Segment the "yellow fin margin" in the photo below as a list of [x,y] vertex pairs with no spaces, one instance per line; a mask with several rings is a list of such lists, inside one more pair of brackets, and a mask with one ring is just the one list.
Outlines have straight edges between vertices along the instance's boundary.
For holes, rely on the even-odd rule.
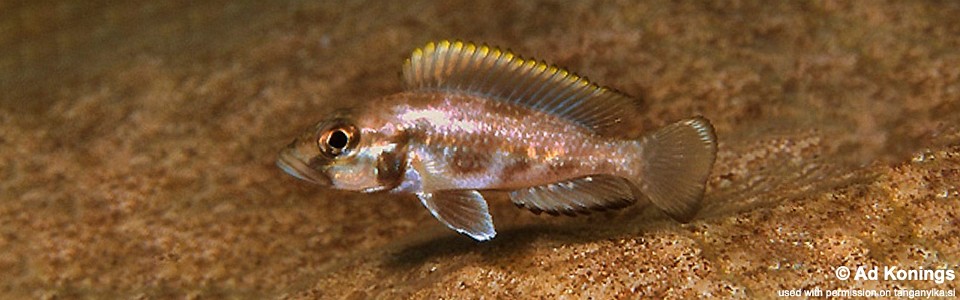
[[443,40],[438,42],[432,42],[415,50],[403,65],[402,75],[407,89],[413,91],[437,91],[469,93],[523,106],[570,120],[593,130],[607,129],[637,115],[637,106],[634,100],[622,94],[592,83],[585,78],[553,65],[523,58],[507,50],[468,42]]

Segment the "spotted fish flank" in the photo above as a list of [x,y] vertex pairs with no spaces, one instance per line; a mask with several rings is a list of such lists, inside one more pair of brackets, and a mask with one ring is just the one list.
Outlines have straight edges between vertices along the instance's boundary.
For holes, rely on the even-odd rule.
[[592,83],[568,71],[494,48],[470,43],[442,41],[418,48],[404,64],[402,75],[407,90],[328,117],[302,134],[280,153],[277,163],[283,170],[300,179],[339,189],[367,192],[387,191],[414,194],[434,216],[453,230],[481,241],[493,238],[496,233],[486,201],[480,191],[506,191],[516,205],[538,213],[576,215],[598,210],[623,208],[645,198],[676,220],[687,222],[699,211],[705,183],[716,157],[716,134],[706,118],[695,117],[677,122],[635,140],[623,135],[636,124],[639,114],[636,103],[627,96]]
[[483,173],[491,163],[490,158],[487,154],[475,149],[455,148],[448,156],[451,162],[451,170],[459,174],[464,174]]

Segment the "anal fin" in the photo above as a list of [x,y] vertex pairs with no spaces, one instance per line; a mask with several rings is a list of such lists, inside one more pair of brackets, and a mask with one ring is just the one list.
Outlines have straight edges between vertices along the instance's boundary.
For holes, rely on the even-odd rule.
[[448,227],[458,232],[466,235],[478,241],[485,241],[493,238],[496,234],[490,213],[486,202],[482,195],[476,190],[441,190],[430,193],[417,193],[418,197],[433,215]]
[[521,189],[510,192],[510,198],[516,205],[527,208],[535,213],[544,212],[554,215],[564,214],[572,216],[581,213],[585,214],[593,210],[618,209],[632,204],[637,200],[633,193],[634,187],[627,179],[611,175],[597,174],[554,183]]

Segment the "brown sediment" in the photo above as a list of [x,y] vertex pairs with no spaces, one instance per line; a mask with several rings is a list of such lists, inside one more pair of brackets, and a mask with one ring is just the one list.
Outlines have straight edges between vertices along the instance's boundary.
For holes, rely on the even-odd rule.
[[[957,271],[960,254],[960,127],[960,6],[954,3],[902,2],[582,2],[578,3],[477,1],[433,2],[246,2],[78,4],[63,2],[21,2],[2,7],[0,60],[0,184],[0,292],[4,298],[406,298],[585,298],[690,297],[773,298],[778,288],[957,289],[957,281],[840,281],[831,276],[836,266],[884,266],[950,268]],[[443,227],[414,198],[383,194],[364,195],[321,189],[286,176],[273,165],[277,151],[302,129],[343,105],[358,104],[401,90],[397,74],[403,58],[426,41],[452,37],[490,43],[557,64],[643,99],[645,131],[701,113],[713,122],[721,143],[701,214],[690,224],[678,224],[655,210],[635,208],[574,218],[536,217],[496,195],[488,196],[499,236],[480,245]]]

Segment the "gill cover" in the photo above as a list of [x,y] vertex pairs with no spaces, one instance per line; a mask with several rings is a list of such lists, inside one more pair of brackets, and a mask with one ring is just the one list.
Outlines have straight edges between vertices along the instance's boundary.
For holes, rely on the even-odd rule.
[[334,117],[318,123],[302,134],[280,153],[276,164],[286,172],[300,179],[324,186],[331,186],[338,189],[368,192],[390,189],[398,185],[402,176],[405,156],[398,153],[396,145],[383,136],[371,131],[367,134],[350,118],[341,113]]

